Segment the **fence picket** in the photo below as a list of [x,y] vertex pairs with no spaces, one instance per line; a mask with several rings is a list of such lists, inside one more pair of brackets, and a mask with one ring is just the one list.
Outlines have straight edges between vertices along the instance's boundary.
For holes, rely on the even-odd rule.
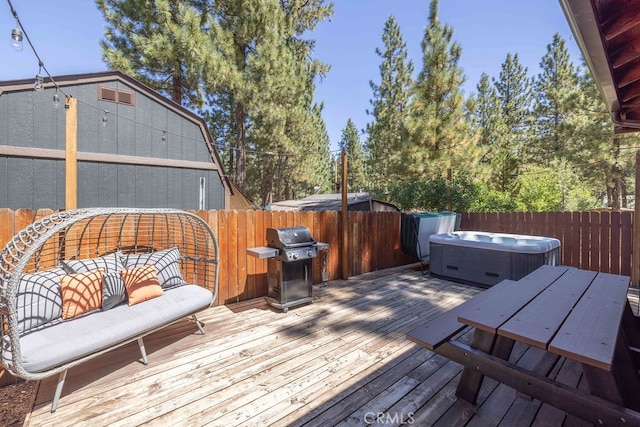
[[611,232],[610,239],[610,245],[611,249],[610,258],[610,273],[616,274],[620,274],[621,264],[620,248],[621,244],[620,234],[621,230],[621,213],[616,211],[612,211],[610,218],[610,228]]
[[633,216],[633,212],[626,211],[621,213],[622,222],[621,233],[621,269],[620,274],[627,275],[631,275],[631,262],[632,240],[632,223],[635,224]]
[[607,271],[611,271],[611,266],[610,257],[611,253],[610,238],[610,213],[605,211],[600,213],[599,230],[600,239],[599,254],[599,271],[605,270]]

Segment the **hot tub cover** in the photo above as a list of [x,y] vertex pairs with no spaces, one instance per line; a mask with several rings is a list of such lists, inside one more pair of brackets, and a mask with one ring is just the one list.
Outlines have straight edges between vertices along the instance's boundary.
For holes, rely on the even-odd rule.
[[489,250],[496,250],[521,253],[545,253],[560,246],[560,240],[549,237],[484,232],[476,231],[457,231],[454,232],[431,235],[429,239],[431,243],[436,243],[477,248]]

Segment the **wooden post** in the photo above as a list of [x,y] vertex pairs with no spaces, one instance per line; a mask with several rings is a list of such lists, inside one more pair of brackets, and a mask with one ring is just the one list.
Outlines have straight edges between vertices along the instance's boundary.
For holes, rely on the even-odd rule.
[[342,186],[341,191],[342,195],[341,214],[341,222],[342,226],[341,233],[341,278],[344,280],[348,279],[349,275],[349,255],[348,251],[349,239],[348,208],[347,199],[348,195],[347,172],[348,174],[347,158],[347,154],[345,150],[343,150],[341,155],[342,163]]
[[640,151],[636,151],[635,176],[635,202],[632,233],[633,236],[632,241],[632,256],[631,263],[632,267],[631,274],[631,285],[636,288],[640,287]]
[[77,208],[77,101],[70,96],[67,100],[68,107],[66,113],[66,131],[65,172],[65,209],[69,210]]
[[447,168],[447,210],[452,212],[451,194],[452,169],[451,168]]

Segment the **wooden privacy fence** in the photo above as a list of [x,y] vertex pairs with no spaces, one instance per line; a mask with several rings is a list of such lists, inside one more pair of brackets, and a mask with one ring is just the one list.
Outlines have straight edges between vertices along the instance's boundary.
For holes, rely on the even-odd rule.
[[[329,244],[325,267],[330,280],[339,279],[341,270],[340,217],[339,212],[199,211],[194,212],[210,224],[218,239],[220,248],[220,272],[218,305],[262,296],[267,294],[267,261],[247,256],[247,248],[265,245],[266,227],[307,226],[315,239]],[[553,212],[531,213],[520,212],[480,213],[462,213],[461,226],[463,230],[484,231],[555,237],[562,242],[562,264],[590,270],[631,275],[631,265],[633,212]],[[410,263],[416,260],[403,254],[400,247],[400,232],[401,214],[393,212],[348,212],[349,241],[346,249],[349,255],[349,276]],[[0,209],[0,248],[19,231],[32,222],[52,213],[52,210],[19,210]],[[314,261],[314,283],[320,283],[324,259],[322,251]]]
[[561,253],[562,264],[589,270],[627,275],[631,275],[633,211],[594,211],[592,212],[514,212],[466,213],[462,214],[461,225],[462,230],[498,232],[559,238],[562,244]]
[[[330,280],[339,279],[341,270],[340,259],[340,214],[334,211],[317,212],[237,211],[212,211],[192,211],[206,221],[212,228],[218,240],[220,252],[220,267],[218,304],[225,304],[267,295],[267,261],[257,259],[247,255],[247,248],[266,245],[266,227],[278,227],[307,226],[316,240],[330,244],[326,259],[322,250],[313,263],[314,283],[320,283],[323,264]],[[348,218],[350,231],[347,251],[349,255],[349,276],[414,262],[415,260],[405,255],[400,249],[400,232],[401,214],[393,212],[350,212]],[[47,209],[38,210],[20,209],[16,210],[0,209],[0,249],[19,231],[35,221],[54,212]]]

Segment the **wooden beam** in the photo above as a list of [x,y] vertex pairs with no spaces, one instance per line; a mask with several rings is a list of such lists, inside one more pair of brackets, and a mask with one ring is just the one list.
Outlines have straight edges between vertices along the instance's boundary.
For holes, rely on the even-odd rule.
[[640,80],[640,69],[633,68],[629,68],[627,72],[619,72],[615,73],[614,77],[615,83],[618,88],[623,88],[631,84]]
[[65,209],[69,210],[77,208],[77,102],[75,98],[69,97],[67,101],[65,136]]
[[640,52],[634,49],[624,48],[615,53],[611,55],[611,64],[613,69],[617,70],[626,65],[640,58]]
[[640,81],[635,83],[631,84],[624,88],[619,90],[619,101],[623,104],[640,96]]
[[464,366],[473,367],[477,373],[487,376],[516,390],[595,425],[638,425],[640,421],[640,413],[595,396],[581,390],[574,389],[558,381],[554,381],[536,373],[510,363],[499,358],[482,352],[467,345],[454,341],[450,341],[440,346],[435,352]]
[[343,280],[347,280],[349,276],[349,235],[348,212],[348,205],[347,201],[348,193],[348,181],[347,177],[348,171],[348,162],[346,150],[343,150],[341,155],[342,161],[342,186],[341,190],[342,194],[341,215],[341,261],[341,277]]
[[[123,155],[102,153],[84,152],[77,152],[77,160],[80,161],[104,163],[123,164],[154,166],[189,169],[210,170],[217,170],[216,165],[212,162],[204,162],[170,159]],[[65,160],[65,151],[62,150],[0,145],[0,156],[21,157],[61,160]]]
[[[631,286],[638,288],[640,285],[640,226],[639,222],[640,216],[640,203],[635,203],[634,212],[632,234],[632,240],[631,281]],[[635,200],[640,200],[640,151],[636,151],[635,176]]]
[[602,29],[605,39],[608,41],[623,34],[632,29],[640,24],[640,8],[636,7],[628,7],[622,8],[622,12],[602,23]]

